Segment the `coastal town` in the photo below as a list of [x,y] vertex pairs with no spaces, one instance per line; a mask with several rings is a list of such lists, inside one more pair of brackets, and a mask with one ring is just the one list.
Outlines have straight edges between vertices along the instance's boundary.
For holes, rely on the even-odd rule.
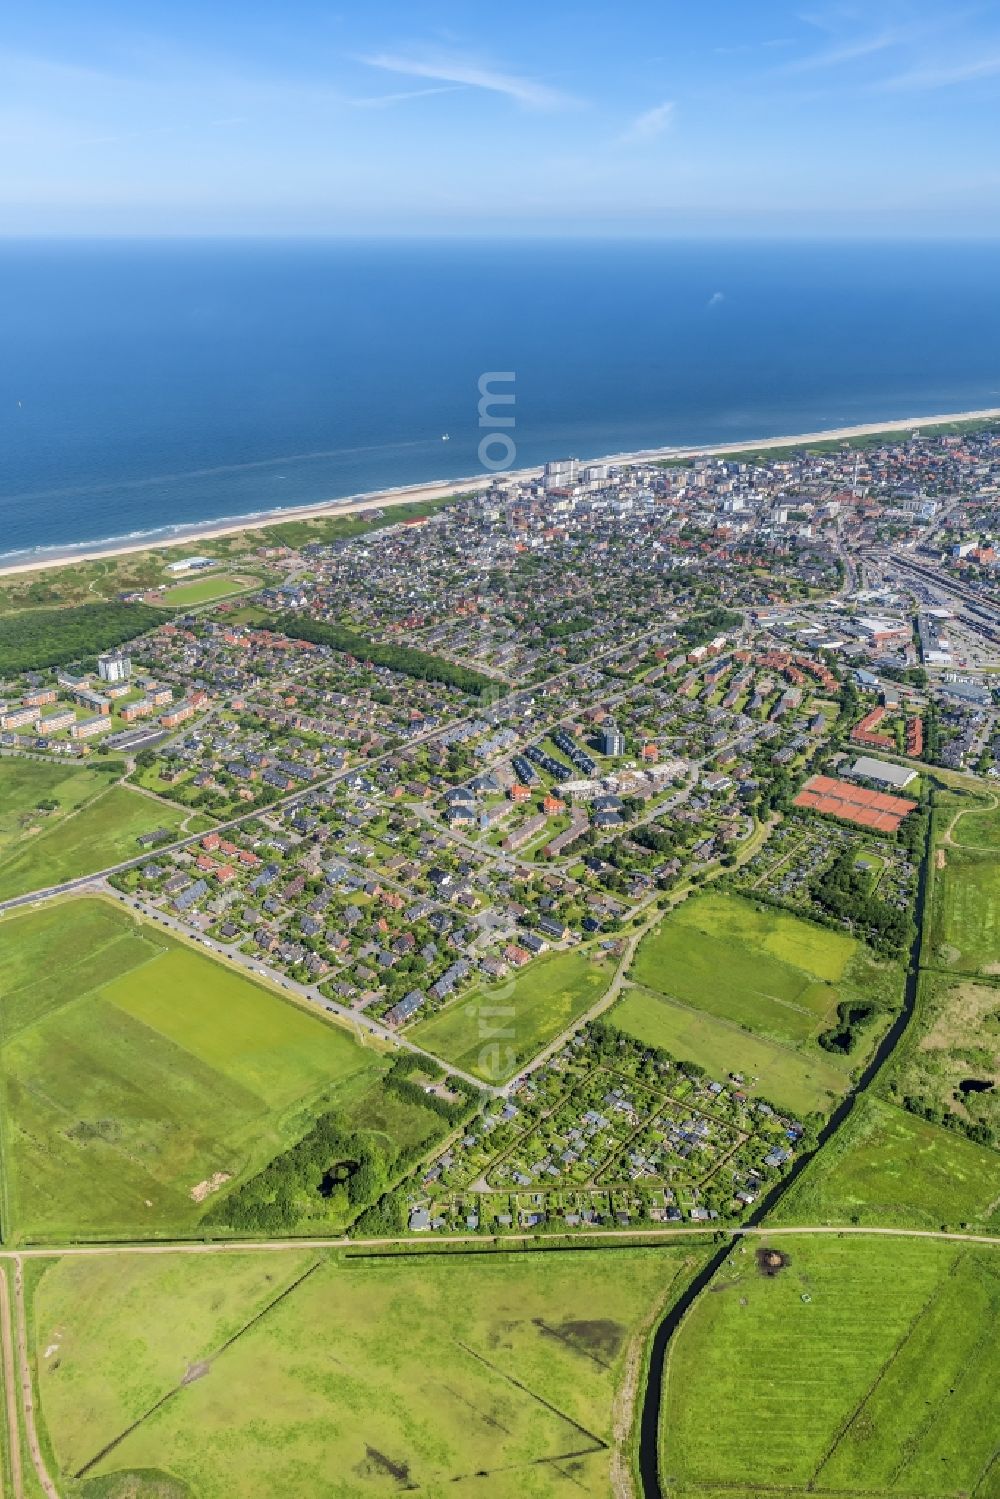
[[[419,516],[378,511],[358,537],[248,547],[226,563],[193,553],[168,563],[167,584],[121,594],[123,609],[161,606],[185,577],[208,596],[93,661],[16,674],[4,683],[0,744],[6,755],[117,763],[146,808],[146,825],[101,881],[135,910],[356,1030],[460,1079],[493,1110],[415,1178],[406,1198],[411,1229],[570,1225],[739,1214],[792,1158],[803,1120],[754,1097],[738,1049],[716,1077],[654,1048],[655,1075],[636,1092],[630,1057],[596,1075],[587,1057],[596,1020],[620,991],[640,939],[702,886],[846,929],[874,950],[898,951],[912,932],[922,774],[931,765],[1000,777],[998,565],[991,538],[1000,524],[1000,438],[978,433],[911,437],[827,451],[620,465],[553,462],[537,480],[506,479]],[[520,995],[566,984],[565,1027],[475,1024],[486,1001],[515,1016]],[[850,1051],[880,1006],[868,1002],[834,1019],[826,1044]],[[258,585],[210,596],[222,568],[258,573]],[[833,884],[846,867],[853,899]]]
[[1000,4],[538,5],[133,5],[42,0],[7,12],[1,47],[0,481],[0,1499],[914,1499],[1000,1499],[1000,175]]
[[[1000,433],[984,425],[761,452],[596,463],[553,461],[540,475],[501,475],[471,491],[257,526],[168,548],[0,579],[0,916],[6,998],[3,1234],[16,1268],[31,1246],[177,1242],[198,1253],[298,1242],[344,1258],[658,1245],[674,1236],[733,1245],[789,1197],[806,1217],[859,1226],[858,1188],[814,1210],[807,1194],[834,1129],[849,1129],[864,1163],[871,1132],[906,1154],[892,1194],[975,1196],[960,1222],[988,1223],[1000,1119],[992,1031],[1000,873],[994,830],[1000,780]],[[928,1133],[941,1164],[927,1184]]]

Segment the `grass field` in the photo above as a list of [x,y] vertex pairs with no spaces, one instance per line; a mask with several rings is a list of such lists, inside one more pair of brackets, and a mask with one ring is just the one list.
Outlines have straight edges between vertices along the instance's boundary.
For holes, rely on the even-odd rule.
[[[74,766],[64,763],[44,763],[19,757],[2,757],[0,761],[0,861],[22,840],[33,841],[50,830],[69,813],[109,787],[109,776],[95,768]],[[58,808],[42,812],[37,811],[37,804],[45,799],[58,801]]]
[[994,807],[990,809],[975,809],[962,811],[955,821],[951,831],[952,841],[960,847],[991,851],[1000,854],[1000,808]]
[[[113,1474],[165,1473],[198,1499],[271,1499],[275,1495],[389,1495],[412,1487],[429,1496],[484,1494],[499,1499],[608,1494],[614,1399],[638,1327],[703,1252],[687,1248],[346,1260],[300,1254],[128,1257],[91,1261],[65,1259],[40,1272],[33,1292],[40,1401],[50,1443],[64,1474],[77,1474],[135,1421],[140,1423],[87,1473],[79,1491],[85,1498],[108,1492],[96,1482]],[[139,1481],[129,1494],[144,1499],[155,1490]]]
[[682,903],[640,944],[632,974],[637,983],[786,1045],[803,1046],[832,1023],[839,1001],[876,987],[890,997],[900,980],[890,965],[875,965],[854,938],[731,895],[712,893]]
[[0,922],[0,987],[5,995],[3,1061],[4,1121],[13,1225],[21,1236],[103,1233],[137,1235],[189,1230],[204,1211],[190,1196],[191,1189],[220,1171],[232,1177],[259,1167],[287,1142],[305,1132],[318,1105],[354,1102],[378,1080],[385,1063],[345,1033],[276,996],[237,972],[97,899],[59,902]]
[[613,959],[593,959],[588,949],[548,953],[508,982],[478,991],[420,1023],[409,1034],[419,1046],[484,1080],[499,1083],[513,1075],[521,1065],[602,997],[614,974]]
[[170,606],[183,608],[208,602],[259,586],[259,579],[231,574],[214,574],[171,586],[163,596],[164,603]]
[[782,1200],[775,1220],[790,1223],[856,1223],[938,1229],[944,1224],[956,1229],[965,1224],[1000,1231],[1000,1155],[938,1125],[934,1125],[870,1095],[856,1104],[851,1116]]
[[[943,850],[946,864],[934,871],[929,957],[937,964],[964,973],[1000,974],[1000,859],[987,852],[950,846]],[[982,814],[970,814],[959,822],[959,829],[968,823],[970,817]]]
[[[177,833],[188,812],[183,808],[170,806],[118,785],[112,785],[77,810],[44,822],[37,834],[26,834],[5,848],[0,841],[0,900],[62,883],[140,855],[137,836],[161,828]],[[98,772],[82,772],[89,776]]]
[[752,1244],[734,1251],[711,1291],[699,1298],[678,1334],[670,1357],[661,1428],[662,1462],[667,1496],[702,1496],[728,1486],[733,1495],[831,1493],[849,1495],[996,1496],[995,1460],[1000,1411],[1000,1254],[996,1250],[922,1241],[791,1237],[773,1241],[791,1262],[771,1278],[759,1273]]
[[752,1034],[712,1015],[702,1013],[647,990],[633,988],[608,1012],[606,1019],[625,1033],[646,1044],[663,1048],[679,1060],[691,1060],[706,1068],[712,1077],[723,1080],[730,1071],[739,1070],[746,1079],[748,1090],[800,1115],[814,1111],[827,1112],[847,1088],[848,1079],[843,1067],[819,1050],[802,1053]]

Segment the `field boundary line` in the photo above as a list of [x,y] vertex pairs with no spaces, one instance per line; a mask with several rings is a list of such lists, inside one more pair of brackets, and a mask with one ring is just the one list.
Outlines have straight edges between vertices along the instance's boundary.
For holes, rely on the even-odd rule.
[[[108,1443],[73,1475],[75,1481],[83,1477],[175,1396],[195,1381],[185,1376],[175,1384],[147,1410]],[[317,1260],[311,1265],[216,1349],[203,1360],[197,1362],[206,1366],[205,1372],[239,1339],[293,1292],[321,1266],[322,1260]]]
[[[4,1034],[2,1044],[15,1041],[20,1036],[29,1034],[51,1017],[58,1015],[77,1006],[80,1002],[98,997],[101,990],[118,979],[139,971],[167,953],[170,949],[162,947],[121,973],[99,981],[89,989],[74,993],[62,1003],[40,1015],[27,1025],[21,1027],[10,1036]],[[156,946],[146,936],[130,931],[109,940],[93,951],[94,956],[105,954],[126,937],[135,937],[151,946]],[[75,971],[75,967],[70,969],[68,977]],[[20,990],[13,990],[10,994],[16,994]],[[22,985],[21,990],[29,986]]]
[[[460,1339],[456,1339],[457,1346],[496,1375],[523,1393],[571,1427],[582,1436],[596,1445],[588,1451],[610,1451],[610,1445],[601,1438],[525,1384],[494,1364],[483,1355]],[[563,1454],[560,1456],[567,1456],[575,1454]]]
[[[894,1484],[898,1476],[913,1458],[914,1449],[918,1450],[920,1444],[939,1414],[940,1405],[925,1416],[914,1436],[903,1445],[903,1454],[888,1479],[890,1485]],[[987,1323],[983,1328],[974,1345],[967,1355],[957,1375],[955,1389],[959,1389],[974,1369],[978,1372],[978,1360],[980,1352],[993,1335],[993,1328]],[[972,1489],[973,1494],[997,1458],[1000,1448],[995,1447]],[[968,1252],[961,1252],[950,1272],[954,1277],[962,1266],[969,1263]],[[972,1260],[972,1270],[984,1283],[988,1274],[979,1261]]]

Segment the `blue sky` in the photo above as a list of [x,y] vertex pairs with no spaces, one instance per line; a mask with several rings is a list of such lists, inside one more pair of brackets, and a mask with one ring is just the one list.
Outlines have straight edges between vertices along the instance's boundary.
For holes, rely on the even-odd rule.
[[33,0],[5,8],[0,30],[0,234],[297,234],[572,233],[577,234],[1000,233],[1000,3],[867,0],[857,5],[769,0],[576,0],[460,0],[368,0],[350,5],[253,1]]

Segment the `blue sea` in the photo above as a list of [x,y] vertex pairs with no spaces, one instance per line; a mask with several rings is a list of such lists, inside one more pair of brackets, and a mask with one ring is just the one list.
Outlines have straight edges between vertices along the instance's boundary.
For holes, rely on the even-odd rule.
[[479,473],[479,376],[486,371],[514,371],[516,463],[522,465],[675,444],[736,441],[856,423],[1000,405],[1000,302],[995,245],[629,242],[8,242],[0,247],[0,553],[4,560],[75,544],[170,532],[169,528],[329,500],[369,490]]

